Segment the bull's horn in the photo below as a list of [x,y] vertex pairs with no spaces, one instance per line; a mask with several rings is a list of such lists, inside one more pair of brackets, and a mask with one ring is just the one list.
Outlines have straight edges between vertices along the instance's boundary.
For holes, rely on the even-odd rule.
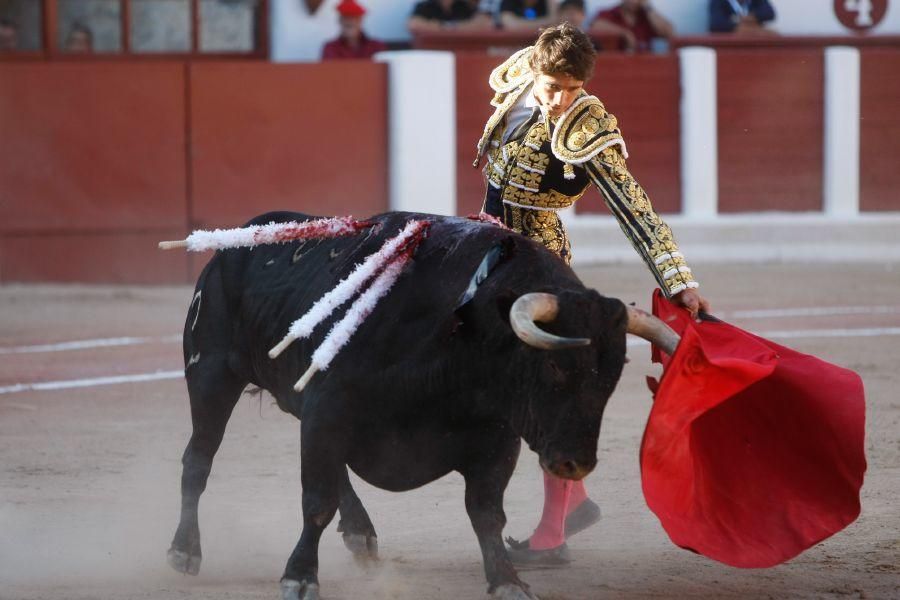
[[649,341],[659,347],[667,354],[671,356],[674,352],[680,341],[679,335],[658,318],[644,311],[628,305],[628,320],[627,331]]
[[510,324],[518,337],[527,344],[540,349],[560,349],[590,345],[590,339],[584,338],[567,338],[554,335],[540,329],[534,322],[553,322],[558,314],[558,300],[555,295],[546,293],[529,293],[520,297],[515,301],[510,310]]

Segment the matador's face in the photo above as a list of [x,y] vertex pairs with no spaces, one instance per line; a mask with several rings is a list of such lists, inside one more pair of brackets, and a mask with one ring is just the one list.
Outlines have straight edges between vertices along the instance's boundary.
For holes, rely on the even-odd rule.
[[539,72],[535,76],[534,95],[538,102],[547,109],[551,117],[558,117],[566,111],[579,96],[583,88],[584,82],[576,79],[570,75],[562,73],[550,74]]

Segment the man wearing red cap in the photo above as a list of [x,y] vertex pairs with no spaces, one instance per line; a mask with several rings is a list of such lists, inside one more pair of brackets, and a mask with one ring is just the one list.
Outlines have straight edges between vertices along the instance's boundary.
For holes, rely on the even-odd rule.
[[324,45],[322,53],[322,60],[341,59],[369,59],[376,53],[388,49],[383,42],[369,38],[362,30],[362,19],[366,12],[365,8],[353,0],[342,0],[336,9],[339,14],[340,36]]

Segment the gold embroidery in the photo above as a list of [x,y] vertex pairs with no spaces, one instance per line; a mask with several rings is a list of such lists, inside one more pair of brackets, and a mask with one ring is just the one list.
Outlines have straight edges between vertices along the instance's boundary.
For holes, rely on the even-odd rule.
[[576,163],[583,163],[612,145],[620,145],[624,148],[624,142],[617,128],[617,119],[612,115],[608,114],[600,101],[592,96],[584,96],[576,101],[575,108],[561,119],[557,125],[558,130],[553,139],[552,151],[556,157],[565,162]]
[[524,235],[541,244],[559,256],[569,265],[571,258],[571,249],[569,240],[559,216],[555,212],[547,211],[539,211],[504,205],[505,221],[513,230]]
[[549,166],[550,162],[550,157],[546,154],[535,150],[529,146],[524,145],[521,149],[516,158],[517,162],[534,169],[545,172]]
[[498,126],[505,116],[508,111],[515,103],[527,87],[527,86],[515,90],[511,93],[506,94],[501,104],[499,104],[485,125],[482,136],[477,145],[476,159],[472,164],[476,168],[485,150],[488,140],[493,138]]
[[[567,208],[576,202],[583,194],[585,190],[574,196],[567,196],[555,190],[548,190],[545,192],[532,192],[509,186],[503,190],[502,199],[519,205],[556,210]],[[536,212],[553,212],[551,211],[533,211]]]
[[536,191],[539,189],[540,183],[543,176],[539,173],[526,170],[516,165],[512,169],[509,176],[509,182],[516,185]]
[[586,142],[587,138],[583,131],[577,131],[570,135],[568,141],[568,145],[573,148],[577,150],[582,148]]
[[646,193],[628,171],[625,162],[618,149],[610,147],[592,159],[590,173],[605,200],[619,220],[622,227],[628,237],[643,256],[662,287],[669,295],[677,293],[695,280],[683,257],[670,255],[678,250],[670,227],[656,214]]
[[528,61],[532,47],[527,47],[517,52],[493,70],[489,78],[489,83],[492,89],[497,92],[508,92],[526,82],[531,80],[532,75]]
[[600,122],[595,118],[586,118],[581,125],[582,132],[587,135],[592,135],[596,133],[600,130],[601,126]]

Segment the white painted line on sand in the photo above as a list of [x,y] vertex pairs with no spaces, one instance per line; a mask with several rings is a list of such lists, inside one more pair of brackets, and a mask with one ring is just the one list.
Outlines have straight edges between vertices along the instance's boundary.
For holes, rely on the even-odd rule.
[[136,382],[144,382],[180,378],[184,377],[184,370],[175,371],[159,371],[151,373],[111,376],[71,380],[53,381],[29,383],[0,387],[0,394],[4,394],[31,391],[43,391],[87,387]]
[[[29,383],[0,387],[0,394],[5,394],[32,391],[46,391],[137,382],[142,382],[182,378],[185,373],[181,370],[175,371],[159,371],[150,373],[102,377],[83,379]],[[900,327],[881,328],[814,329],[806,330],[776,330],[757,333],[760,337],[772,339],[827,338],[860,337],[891,336],[900,336]],[[648,345],[647,341],[630,336],[626,342],[629,347]]]
[[149,337],[125,337],[90,339],[47,344],[5,347],[0,347],[0,354],[38,353],[77,350],[94,348],[136,345],[158,343],[172,343],[181,341],[182,335],[176,335]]
[[864,315],[889,314],[900,314],[900,306],[845,306],[843,307],[812,307],[775,309],[741,310],[723,313],[721,317],[736,318],[768,318],[791,317],[822,316]]
[[[737,319],[798,317],[817,316],[875,315],[892,314],[900,314],[900,306],[840,306],[836,307],[812,307],[729,311],[716,314],[722,318]],[[146,337],[119,337],[79,340],[33,345],[0,347],[0,354],[40,353],[79,350],[96,348],[151,344],[158,343],[174,343],[182,341],[182,333],[164,336]]]
[[861,328],[839,329],[821,329],[799,330],[768,331],[757,335],[767,338],[784,338],[788,339],[807,338],[827,338],[860,337],[893,336],[900,335],[900,327],[890,327],[886,328]]
[[[864,328],[830,329],[790,330],[778,330],[759,332],[750,332],[760,337],[771,339],[831,338],[855,337],[895,336],[900,334],[900,327],[890,327],[886,328]],[[650,344],[645,340],[630,336],[627,341],[627,346],[638,346]]]

